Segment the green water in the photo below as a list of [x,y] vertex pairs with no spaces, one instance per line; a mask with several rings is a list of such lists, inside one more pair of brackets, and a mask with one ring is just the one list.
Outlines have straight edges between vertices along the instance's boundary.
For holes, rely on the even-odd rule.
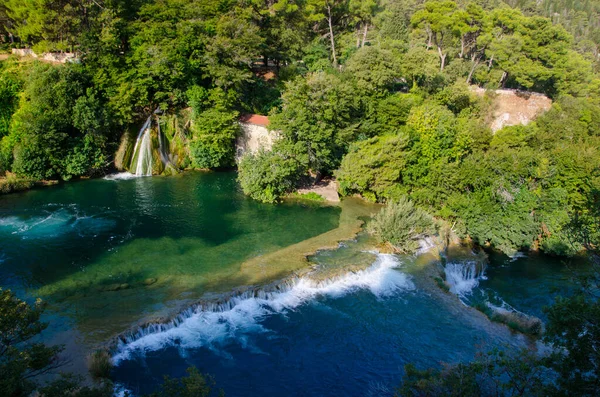
[[[341,394],[365,396],[374,384],[382,384],[391,390],[400,382],[403,364],[413,362],[424,368],[444,362],[470,361],[481,346],[536,347],[536,340],[517,334],[469,306],[480,302],[506,305],[526,314],[540,316],[542,306],[552,303],[554,288],[571,286],[565,266],[558,259],[532,255],[515,260],[490,253],[485,273],[468,272],[475,255],[467,249],[464,257],[446,257],[446,269],[432,252],[418,257],[385,255],[371,251],[375,243],[367,233],[359,233],[364,220],[380,207],[349,198],[334,206],[293,200],[271,206],[247,199],[240,190],[233,173],[190,172],[171,177],[136,178],[127,180],[89,180],[0,197],[0,287],[13,289],[21,298],[41,297],[50,304],[45,319],[52,324],[44,334],[44,342],[64,345],[73,364],[63,371],[86,373],[85,358],[90,349],[111,340],[115,335],[152,321],[162,321],[168,327],[130,334],[112,350],[119,359],[113,374],[117,382],[131,389],[151,392],[166,374],[180,377],[191,363],[214,376],[230,395],[292,395],[302,386],[316,396]],[[204,297],[226,299],[224,295],[285,278],[292,274],[302,275],[289,290],[227,301],[234,306],[218,311],[185,311],[172,325],[166,320]],[[461,264],[452,271],[462,292],[457,296],[440,289],[431,278],[449,270],[448,264]]]
[[138,178],[127,180],[90,180],[0,197],[0,285],[5,288],[12,288],[21,296],[33,297],[39,296],[48,301],[52,310],[67,316],[88,341],[98,342],[126,329],[137,321],[145,321],[173,311],[211,292],[226,292],[235,287],[256,284],[283,277],[299,267],[300,258],[289,258],[291,265],[261,262],[259,258],[327,232],[339,229],[341,207],[290,202],[277,205],[266,205],[245,198],[239,189],[233,173],[209,173],[192,172],[173,177]]

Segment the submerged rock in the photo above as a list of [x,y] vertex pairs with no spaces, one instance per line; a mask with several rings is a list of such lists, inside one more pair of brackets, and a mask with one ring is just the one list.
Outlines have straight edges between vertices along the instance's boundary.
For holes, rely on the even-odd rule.
[[130,285],[127,283],[123,283],[121,284],[111,284],[101,289],[104,291],[117,291],[126,289],[130,288]]

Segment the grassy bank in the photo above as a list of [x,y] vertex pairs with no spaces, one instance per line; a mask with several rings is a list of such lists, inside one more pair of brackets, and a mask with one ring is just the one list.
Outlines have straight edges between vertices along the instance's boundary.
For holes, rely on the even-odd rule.
[[0,177],[0,194],[7,194],[13,192],[25,190],[29,189],[36,185],[36,183],[33,179],[25,178],[21,178],[11,173],[7,173],[7,175],[3,177]]

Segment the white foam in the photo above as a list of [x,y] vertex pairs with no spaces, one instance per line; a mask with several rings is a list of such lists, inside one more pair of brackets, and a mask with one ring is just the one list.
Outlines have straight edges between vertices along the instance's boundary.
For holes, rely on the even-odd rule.
[[388,297],[401,291],[414,289],[414,285],[407,275],[396,270],[400,263],[394,255],[378,254],[376,261],[367,269],[322,282],[316,282],[308,278],[299,278],[284,291],[270,292],[255,292],[232,298],[225,303],[208,307],[200,307],[188,310],[169,323],[152,325],[140,330],[134,335],[119,342],[116,353],[113,358],[115,364],[128,359],[134,354],[141,354],[162,349],[169,346],[177,346],[184,355],[186,349],[196,348],[204,346],[219,351],[219,346],[233,339],[245,347],[249,334],[270,331],[261,325],[261,320],[270,315],[293,310],[305,303],[320,296],[339,297],[359,289],[367,289],[380,298]]
[[517,251],[509,255],[508,255],[511,262],[513,262],[517,260],[522,258],[526,258],[527,256],[524,252],[518,251]]
[[416,255],[421,255],[430,251],[434,248],[435,248],[435,243],[432,237],[426,237],[418,241],[419,245],[419,250],[418,248],[415,254]]
[[0,228],[4,228],[8,230],[13,234],[17,234],[29,237],[53,237],[65,232],[64,226],[73,219],[73,215],[66,209],[62,208],[58,210],[51,212],[46,215],[33,217],[24,219],[16,216],[11,216],[0,219]]
[[455,294],[460,296],[464,296],[471,293],[479,284],[480,280],[485,279],[485,265],[476,261],[468,261],[464,262],[451,262],[446,264],[445,269],[446,280],[450,287],[450,291]]
[[80,215],[76,207],[68,205],[49,212],[46,211],[45,215],[26,218],[15,216],[0,218],[0,231],[5,230],[14,235],[19,235],[24,239],[41,239],[57,237],[69,232],[75,229],[80,235],[94,235],[106,230],[113,228],[115,224],[113,220],[90,216]]
[[133,179],[138,177],[140,176],[127,172],[123,172],[119,173],[106,175],[103,179],[108,180],[116,181],[121,180],[126,180]]

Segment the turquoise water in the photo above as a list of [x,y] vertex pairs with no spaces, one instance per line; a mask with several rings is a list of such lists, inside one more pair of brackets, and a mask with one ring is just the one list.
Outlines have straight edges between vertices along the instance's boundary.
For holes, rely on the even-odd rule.
[[[137,394],[153,391],[165,375],[182,376],[191,364],[212,375],[229,396],[278,396],[391,395],[399,384],[405,363],[414,363],[423,368],[472,359],[477,351],[494,346],[537,348],[537,342],[494,322],[468,305],[485,301],[543,318],[542,306],[550,304],[557,290],[569,291],[574,271],[558,259],[532,255],[514,260],[491,252],[485,266],[468,267],[480,259],[467,252],[464,257],[448,257],[448,263],[457,265],[454,274],[459,296],[441,291],[431,277],[444,271],[440,263],[432,265],[422,258],[381,254],[372,250],[373,242],[363,233],[355,240],[336,245],[335,241],[352,237],[362,219],[377,209],[355,200],[345,200],[338,207],[291,201],[271,206],[244,198],[232,173],[191,172],[168,178],[158,177],[121,180],[89,180],[0,197],[0,285],[28,299],[40,296],[50,304],[46,319],[53,324],[45,333],[45,341],[65,344],[81,371],[85,367],[83,358],[90,349],[129,329],[112,351],[116,365],[112,375],[119,384]],[[308,257],[319,247],[331,247]],[[269,284],[286,277],[286,284]],[[199,298],[214,304],[197,305]]]
[[373,266],[319,283],[312,283],[302,280],[288,290],[264,297],[247,297],[234,301],[232,306],[218,311],[201,311],[190,313],[175,327],[141,335],[120,345],[115,357],[118,365],[114,372],[115,378],[122,386],[137,394],[151,392],[161,381],[164,374],[177,377],[185,375],[186,368],[192,365],[214,376],[217,384],[229,396],[392,396],[400,383],[404,364],[413,363],[423,368],[473,359],[477,351],[494,347],[513,348],[525,346],[536,347],[535,341],[510,331],[500,324],[492,323],[482,314],[466,306],[454,296],[445,293],[432,284],[428,271],[413,257],[365,253],[350,243],[333,252],[322,252],[314,258],[319,267],[337,266],[339,260],[368,255]]
[[[340,208],[334,207],[294,204],[266,205],[245,198],[239,190],[234,173],[207,173],[193,172],[169,178],[138,178],[127,180],[90,180],[0,197],[0,285],[4,288],[13,288],[20,296],[42,297],[55,309],[72,319],[76,328],[96,342],[127,329],[131,324],[147,315],[155,315],[171,302],[195,299],[210,291],[226,291],[232,287],[256,282],[260,275],[240,271],[241,264],[246,260],[275,251],[336,228],[339,223]],[[279,275],[271,269],[263,269],[265,280]]]

